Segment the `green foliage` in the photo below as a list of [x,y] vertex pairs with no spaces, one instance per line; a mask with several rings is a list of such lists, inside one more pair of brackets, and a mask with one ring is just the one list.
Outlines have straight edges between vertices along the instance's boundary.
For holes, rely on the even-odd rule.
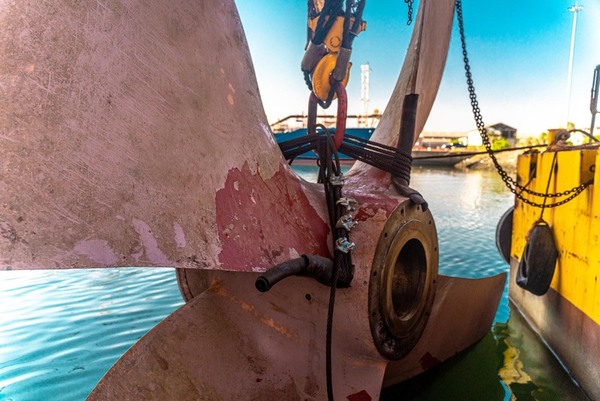
[[508,141],[504,138],[497,138],[499,139],[494,139],[492,143],[492,150],[500,150],[505,149],[510,147],[510,145]]

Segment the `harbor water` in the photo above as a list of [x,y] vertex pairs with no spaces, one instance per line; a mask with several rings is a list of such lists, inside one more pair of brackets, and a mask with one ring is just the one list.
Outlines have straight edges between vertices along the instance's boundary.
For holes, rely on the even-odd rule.
[[[73,271],[0,271],[0,401],[82,401],[113,363],[134,343],[166,316],[183,304],[173,269],[121,268],[117,269],[85,269]],[[385,390],[382,399],[387,400],[525,401],[586,400],[583,394],[516,312],[511,310],[505,289],[492,330],[480,343],[433,371],[401,385]],[[501,180],[493,172],[473,171],[414,169],[411,184],[428,199],[438,229],[440,256],[440,274],[467,277],[481,277],[508,271],[508,267],[495,248],[495,227],[500,216],[513,202],[512,194],[505,188]],[[314,177],[314,168],[298,167],[299,174],[309,178]]]

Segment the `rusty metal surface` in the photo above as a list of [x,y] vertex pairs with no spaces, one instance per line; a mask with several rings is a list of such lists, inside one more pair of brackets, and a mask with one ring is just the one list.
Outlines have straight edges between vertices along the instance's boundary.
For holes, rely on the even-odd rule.
[[[260,293],[254,289],[254,281],[258,274],[225,272],[214,272],[215,279],[209,290],[195,298],[160,324],[136,344],[113,368],[98,385],[87,400],[196,400],[200,399],[237,400],[326,400],[324,345],[328,289],[311,279],[292,277],[280,283],[267,293]],[[385,366],[385,362],[365,338],[365,313],[354,313],[341,306],[336,314],[334,337],[334,386],[336,395],[341,399],[365,391],[373,400],[378,398]],[[354,327],[350,334],[347,327]]]
[[489,332],[506,280],[506,273],[481,279],[473,279],[459,278],[439,275],[435,302],[426,328],[418,343],[404,360],[389,363],[384,380],[384,386],[392,385],[415,376],[434,367],[483,338]]
[[[311,279],[295,277],[284,280],[267,293],[260,293],[253,288],[257,273],[212,272],[212,286],[162,322],[128,351],[102,380],[87,401],[114,400],[188,400],[209,399],[232,400],[326,400],[324,346],[328,289]],[[504,274],[487,279],[471,280],[440,276],[433,312],[422,339],[411,354],[401,361],[389,362],[379,355],[370,339],[366,308],[353,301],[365,289],[360,284],[338,292],[341,299],[334,318],[333,380],[336,399],[346,399],[358,393],[377,401],[382,387],[412,377],[450,357],[478,340],[489,331],[499,297],[504,286]],[[488,306],[482,308],[477,302],[485,302]]]

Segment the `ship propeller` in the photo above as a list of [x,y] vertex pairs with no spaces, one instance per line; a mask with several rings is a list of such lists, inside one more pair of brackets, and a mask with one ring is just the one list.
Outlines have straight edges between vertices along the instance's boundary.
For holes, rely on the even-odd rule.
[[[140,1],[77,3],[62,1],[6,4],[0,13],[0,51],[8,57],[1,58],[0,155],[0,269],[19,269],[148,266],[175,267],[186,304],[148,333],[115,364],[90,395],[89,400],[128,399],[261,399],[326,399],[325,344],[329,287],[307,277],[290,276],[263,294],[255,289],[256,277],[273,266],[307,255],[332,258],[331,235],[322,186],[300,179],[283,159],[267,124],[242,27],[233,1]],[[503,275],[474,281],[437,275],[437,235],[431,213],[393,190],[389,174],[358,162],[349,173],[344,187],[345,195],[356,200],[352,233],[354,276],[349,288],[338,289],[333,319],[332,372],[333,389],[337,399],[360,400],[378,399],[381,388],[416,375],[471,345],[488,331],[503,287]],[[398,83],[373,139],[395,146],[403,99],[407,93],[420,93],[415,132],[420,132],[431,107],[443,68],[453,16],[453,1],[421,1],[416,32]]]

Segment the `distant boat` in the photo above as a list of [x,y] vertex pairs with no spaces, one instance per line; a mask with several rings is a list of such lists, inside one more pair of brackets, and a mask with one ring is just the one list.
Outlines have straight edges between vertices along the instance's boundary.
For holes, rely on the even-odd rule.
[[445,167],[452,167],[461,162],[471,157],[473,154],[458,150],[461,148],[445,148],[439,147],[433,148],[417,147],[415,146],[412,151],[413,162],[413,166]]
[[[413,166],[446,167],[452,167],[471,156],[471,154],[460,154],[467,152],[463,152],[457,147],[453,146],[433,147],[415,146],[412,151],[413,161]],[[278,144],[307,135],[307,115],[290,115],[277,121],[271,125],[272,131]],[[348,115],[349,126],[345,131],[346,135],[357,137],[366,140],[370,139],[382,114],[375,113],[367,116],[355,115]],[[294,163],[303,164],[314,162],[318,157],[316,153],[312,150],[302,154],[294,159]],[[333,125],[335,122],[335,115],[321,115],[317,117],[317,122],[326,126],[330,126],[331,132],[336,131]],[[340,161],[344,164],[354,163],[354,159],[340,152]]]

